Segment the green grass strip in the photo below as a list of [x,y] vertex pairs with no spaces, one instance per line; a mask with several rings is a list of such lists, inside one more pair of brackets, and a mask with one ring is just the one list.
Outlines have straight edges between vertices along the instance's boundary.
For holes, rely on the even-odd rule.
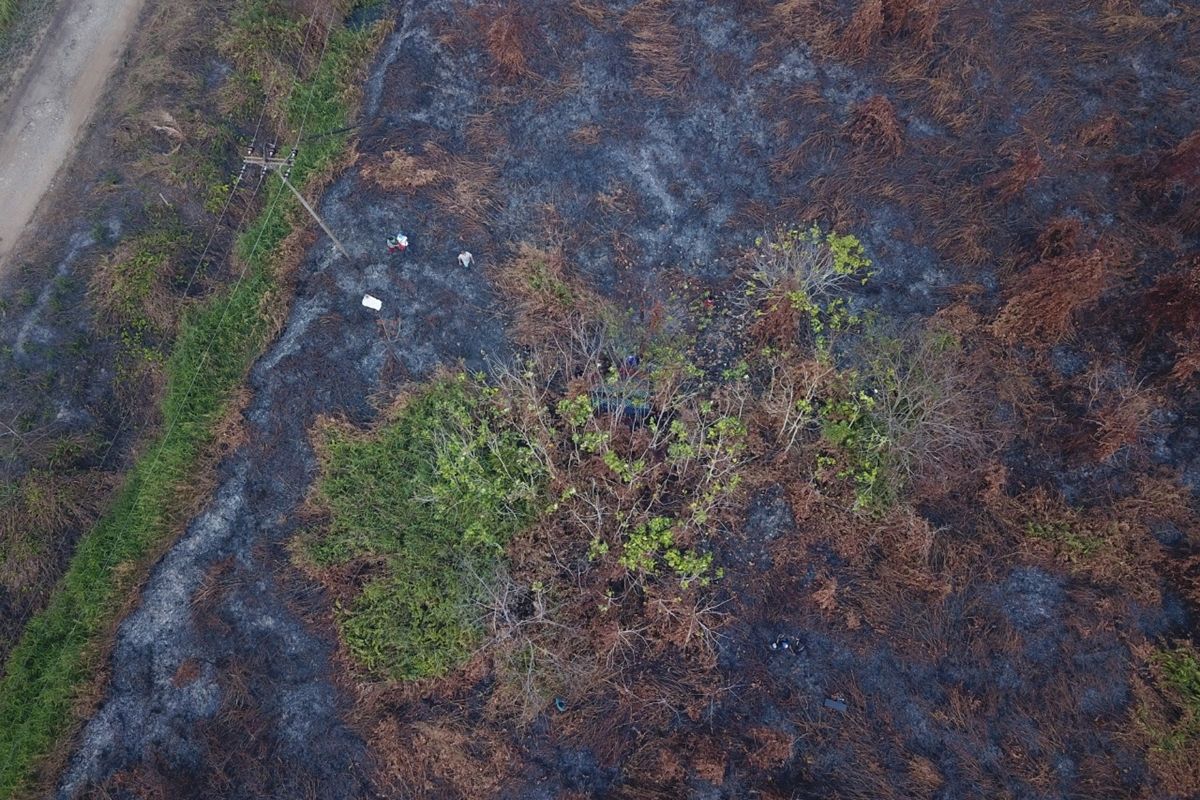
[[[171,510],[198,466],[201,454],[214,438],[214,427],[227,411],[230,397],[265,344],[271,324],[263,313],[265,297],[277,287],[274,275],[277,248],[296,224],[307,224],[307,217],[300,217],[294,199],[284,190],[281,201],[264,211],[236,242],[247,273],[236,287],[186,314],[166,368],[166,388],[162,406],[163,426],[157,440],[150,443],[141,461],[132,469],[111,510],[81,540],[66,573],[45,609],[31,620],[9,658],[0,685],[0,799],[31,789],[38,764],[70,730],[72,702],[93,678],[95,645],[110,627],[123,599],[119,577],[178,532]],[[289,114],[296,125],[308,107],[307,130],[318,133],[345,127],[349,118],[348,89],[377,39],[373,29],[333,31],[320,71],[297,89],[290,103]],[[344,136],[319,139],[303,150],[291,180],[301,187],[310,175],[329,167],[345,146]],[[268,199],[282,188],[274,177],[267,187]]]
[[0,0],[0,31],[4,30],[15,18],[17,6],[17,0]]

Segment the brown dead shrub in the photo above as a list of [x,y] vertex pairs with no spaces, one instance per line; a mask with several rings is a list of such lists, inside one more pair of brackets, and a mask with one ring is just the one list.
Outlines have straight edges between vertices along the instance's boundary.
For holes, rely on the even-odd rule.
[[863,151],[869,150],[885,157],[894,157],[901,152],[903,140],[903,131],[895,109],[890,100],[882,95],[874,95],[854,108],[846,127],[848,138],[855,147]]
[[506,3],[481,6],[470,13],[484,29],[483,37],[486,50],[494,66],[493,75],[505,83],[513,83],[537,76],[529,64],[528,53],[539,45],[535,38],[539,30],[537,19],[524,11],[519,3]]
[[1093,307],[1127,266],[1127,255],[1112,247],[1098,247],[1088,252],[1039,261],[1018,279],[1016,287],[992,324],[992,332],[1002,340],[1011,343],[1021,342],[1037,348],[1053,346],[1071,332],[1078,314]]
[[1045,173],[1046,164],[1038,150],[1031,146],[1009,146],[1001,150],[1002,154],[1006,154],[1010,161],[1009,166],[991,176],[984,184],[985,188],[993,190],[998,203],[1005,203],[1019,196],[1030,186]]

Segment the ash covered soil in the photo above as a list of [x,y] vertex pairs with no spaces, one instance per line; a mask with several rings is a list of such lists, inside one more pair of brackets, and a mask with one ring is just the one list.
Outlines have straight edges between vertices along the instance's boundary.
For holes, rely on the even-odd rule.
[[[1156,779],[1144,744],[1129,733],[1143,648],[1192,631],[1193,505],[1200,482],[1195,381],[1177,379],[1195,319],[1161,309],[1163,284],[1194,271],[1200,225],[1200,93],[1196,10],[1183,4],[957,3],[649,2],[405,2],[368,82],[356,165],[321,198],[319,209],[352,255],[344,260],[322,236],[301,268],[286,329],[251,371],[242,442],[219,470],[219,489],[158,566],[117,635],[104,702],[83,731],[58,788],[59,797],[372,797],[1185,797],[1188,788]],[[1044,548],[997,544],[953,495],[939,495],[852,547],[838,540],[788,475],[748,496],[743,524],[716,546],[726,618],[713,671],[722,691],[690,710],[661,715],[613,711],[601,737],[567,736],[550,716],[512,738],[510,763],[469,790],[434,771],[424,787],[396,789],[381,754],[416,744],[380,741],[378,719],[363,720],[324,592],[290,567],[287,543],[305,522],[301,507],[318,471],[309,432],[322,415],[369,424],[381,394],[460,362],[475,370],[506,349],[506,303],[488,277],[522,242],[557,245],[598,292],[636,309],[689,283],[736,292],[742,252],[772,226],[814,220],[859,234],[878,272],[854,302],[895,320],[952,312],[991,327],[1002,344],[1031,276],[1076,253],[1102,253],[1114,277],[1072,306],[1074,328],[1059,339],[1029,320],[1003,360],[1024,370],[1023,394],[992,397],[1003,447],[985,478],[995,495],[1055,497],[1084,514],[1108,503],[1127,509],[1127,539],[1150,576],[1128,592]],[[1150,387],[1155,399],[1133,439],[1101,451],[1095,387]],[[400,692],[384,706],[401,721],[437,719],[452,705],[468,727],[479,711],[468,695],[432,688],[420,699]],[[1152,478],[1180,489],[1183,510],[1168,514],[1144,500]],[[388,256],[383,242],[399,228],[413,243],[403,256]],[[912,530],[927,538],[921,560],[911,562]],[[380,315],[359,306],[364,292],[383,300]],[[471,270],[454,261],[464,248],[477,258]],[[785,652],[768,648],[780,635],[797,644]]]

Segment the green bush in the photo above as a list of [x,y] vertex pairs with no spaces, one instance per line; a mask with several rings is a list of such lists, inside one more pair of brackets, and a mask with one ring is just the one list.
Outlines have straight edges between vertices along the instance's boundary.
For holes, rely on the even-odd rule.
[[469,656],[479,634],[473,610],[480,597],[463,570],[463,563],[452,560],[453,549],[411,545],[389,562],[388,574],[367,584],[349,608],[340,610],[341,630],[348,647],[364,667],[373,673],[396,678],[416,678],[441,675]]
[[440,675],[465,658],[478,635],[475,603],[481,584],[500,562],[507,540],[533,517],[544,477],[530,447],[498,418],[486,387],[461,376],[434,382],[413,398],[396,418],[365,434],[330,428],[322,441],[323,469],[318,493],[332,515],[328,532],[314,543],[311,553],[319,566],[339,563],[363,556],[386,561],[385,573],[368,584],[349,607],[340,609],[340,626],[348,648],[369,672],[392,678],[409,679]]
[[[751,319],[789,328],[807,329],[818,354],[828,358],[831,345],[830,335],[856,328],[863,320],[852,312],[843,294],[853,284],[865,285],[873,274],[871,264],[860,241],[853,235],[827,231],[815,225],[807,229],[782,228],[769,239],[758,238],[754,255],[754,269],[745,294],[753,309]],[[787,330],[788,337],[800,334],[802,330]]]
[[891,336],[868,330],[858,340],[853,354],[858,366],[842,371],[836,390],[814,404],[824,439],[838,455],[839,477],[852,479],[856,487],[856,508],[878,511],[892,505],[915,478],[953,469],[964,457],[980,449],[979,427],[973,415],[972,393],[960,366],[962,347],[954,337],[935,331],[919,330]]

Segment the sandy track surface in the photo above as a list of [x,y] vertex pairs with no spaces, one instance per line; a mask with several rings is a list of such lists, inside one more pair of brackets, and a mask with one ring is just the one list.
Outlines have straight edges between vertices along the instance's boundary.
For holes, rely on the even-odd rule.
[[7,267],[11,253],[30,223],[43,197],[53,186],[60,169],[71,156],[103,92],[104,85],[119,61],[146,0],[73,0],[60,11],[21,80],[0,110],[0,275]]

